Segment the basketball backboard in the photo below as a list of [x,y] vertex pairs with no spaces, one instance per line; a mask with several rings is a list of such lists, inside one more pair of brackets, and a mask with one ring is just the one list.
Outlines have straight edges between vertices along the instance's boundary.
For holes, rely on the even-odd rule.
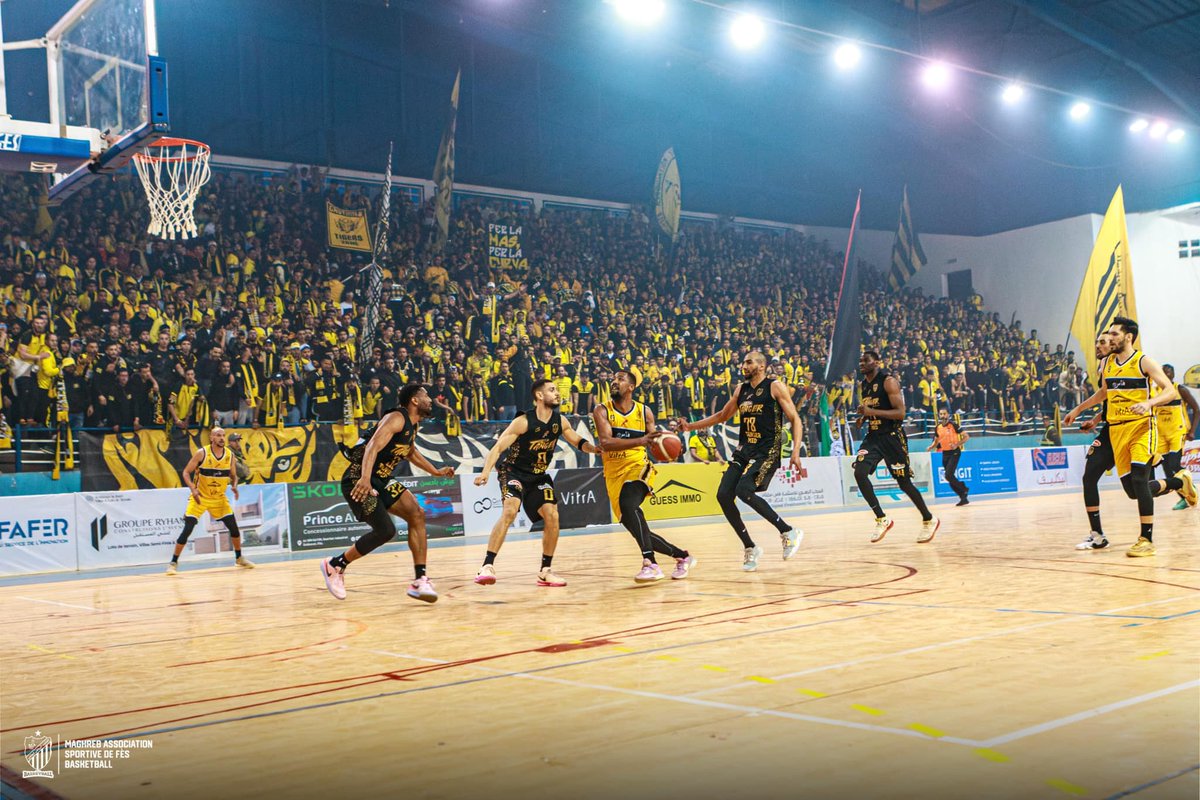
[[[0,47],[5,52],[35,49],[45,50],[46,112],[42,119],[13,119],[7,112],[7,88],[14,83],[38,79],[28,74],[8,75],[0,58],[0,170],[49,173],[54,176],[50,199],[60,202],[98,175],[124,168],[135,151],[163,136],[169,129],[166,64],[157,54],[157,30],[154,0],[78,0],[41,38],[6,42],[0,19]],[[40,3],[46,0],[8,0],[8,8],[20,3]]]

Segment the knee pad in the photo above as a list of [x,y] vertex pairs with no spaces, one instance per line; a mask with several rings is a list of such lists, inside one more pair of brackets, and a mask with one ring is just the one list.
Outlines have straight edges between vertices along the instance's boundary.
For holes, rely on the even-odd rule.
[[856,462],[853,468],[853,473],[856,481],[861,482],[868,479],[873,471],[874,470],[870,468],[863,462]]
[[1124,475],[1120,479],[1121,484],[1125,492],[1130,499],[1136,499],[1137,495],[1134,488],[1133,478],[1134,472],[1138,468],[1134,467],[1129,474]]
[[240,538],[240,532],[237,521],[235,516],[231,514],[225,517],[221,520],[233,538]]
[[190,516],[185,516],[184,528],[176,542],[179,545],[185,545],[198,522],[198,519]]

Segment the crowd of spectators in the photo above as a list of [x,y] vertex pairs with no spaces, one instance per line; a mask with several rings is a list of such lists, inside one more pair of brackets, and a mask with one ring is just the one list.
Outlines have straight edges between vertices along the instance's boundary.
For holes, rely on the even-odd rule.
[[[333,184],[317,171],[299,167],[281,176],[217,171],[196,204],[199,238],[168,243],[147,236],[145,198],[130,177],[99,180],[55,210],[43,208],[39,175],[0,177],[0,379],[5,417],[11,424],[41,427],[65,413],[73,426],[125,429],[217,423],[244,426],[373,419],[389,407],[402,384],[419,380],[431,387],[437,417],[451,427],[460,421],[509,419],[527,403],[531,381],[544,376],[558,383],[565,412],[584,414],[606,398],[614,369],[630,369],[639,380],[638,394],[662,417],[703,416],[725,402],[740,376],[740,359],[750,349],[763,350],[775,375],[792,387],[802,412],[815,415],[832,328],[841,255],[827,244],[793,231],[745,230],[731,224],[686,224],[676,244],[663,241],[644,212],[520,208],[508,202],[456,204],[448,240],[438,247],[432,208],[394,201],[385,266],[380,322],[370,353],[360,354],[366,282],[363,256],[325,247],[325,200],[347,207],[374,206],[362,187]],[[879,272],[864,264],[863,343],[879,351],[919,415],[941,406],[1011,418],[1039,416],[1058,402],[1073,404],[1087,383],[1070,355],[984,310],[980,298],[965,302],[887,290]],[[489,269],[487,223],[518,224],[530,267],[522,272]],[[825,387],[835,411],[851,403],[848,378]]]

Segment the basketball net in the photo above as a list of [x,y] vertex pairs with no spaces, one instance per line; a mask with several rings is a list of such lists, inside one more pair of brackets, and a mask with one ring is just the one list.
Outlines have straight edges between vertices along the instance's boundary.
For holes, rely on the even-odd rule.
[[134,154],[132,158],[149,202],[150,214],[149,234],[168,239],[195,237],[198,233],[194,218],[194,207],[199,191],[210,178],[210,148],[205,144],[188,139],[163,138]]

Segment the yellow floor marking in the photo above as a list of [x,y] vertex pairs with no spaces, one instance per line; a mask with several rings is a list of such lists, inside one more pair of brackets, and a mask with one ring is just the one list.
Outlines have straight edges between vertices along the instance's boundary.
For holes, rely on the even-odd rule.
[[1138,656],[1138,660],[1149,660],[1160,657],[1165,656],[1170,654],[1172,652],[1169,650],[1165,650],[1146,655]]
[[57,652],[39,645],[33,644],[28,644],[28,648],[48,654],[55,655],[60,658],[71,660],[76,660],[76,657]]
[[1046,784],[1065,793],[1077,796],[1083,796],[1087,795],[1087,790],[1079,786],[1062,779],[1054,778],[1046,781]]
[[917,723],[913,723],[908,726],[909,729],[919,732],[934,738],[939,738],[946,735],[944,731]]
[[728,668],[723,667],[715,665],[701,665],[703,669],[718,672],[725,672],[729,671]]
[[630,648],[619,646],[614,646],[613,649],[619,652],[630,653],[634,652],[634,650]]
[[819,698],[826,697],[828,694],[814,690],[801,688],[797,690],[798,692],[815,698]]
[[972,751],[977,755],[987,760],[999,763],[1005,763],[1010,760],[1008,756],[988,748],[980,748]]
[[654,657],[657,659],[667,661],[676,662],[681,661],[679,657],[668,655],[659,655]]
[[860,712],[875,716],[883,715],[885,712],[879,709],[859,704],[852,704],[851,708]]
[[777,682],[773,679],[768,677],[755,675],[747,676],[746,677],[747,680],[759,683],[766,684],[773,684]]

